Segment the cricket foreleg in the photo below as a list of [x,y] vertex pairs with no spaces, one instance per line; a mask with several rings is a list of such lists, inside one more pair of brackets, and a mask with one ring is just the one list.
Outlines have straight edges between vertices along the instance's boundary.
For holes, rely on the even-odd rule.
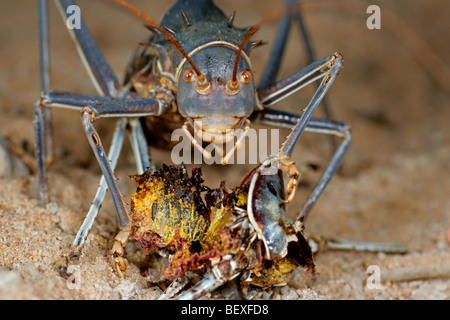
[[[334,154],[321,178],[303,207],[296,219],[305,220],[316,202],[333,175],[339,166],[351,142],[352,138],[350,128],[347,124],[326,119],[314,118],[312,117],[307,124],[304,131],[330,135],[340,138],[342,140]],[[291,128],[300,122],[301,116],[296,114],[266,108],[256,114],[254,121],[272,126],[290,128]]]
[[[334,154],[321,178],[300,212],[297,218],[299,222],[306,220],[313,206],[316,202],[332,176],[339,166],[351,142],[352,137],[350,132],[350,128],[347,124],[326,119],[315,118],[311,118],[306,127],[305,131],[330,135],[334,136],[342,140]],[[391,243],[369,242],[354,241],[342,239],[330,239],[323,237],[310,236],[309,242],[314,253],[321,249],[362,251],[394,253],[403,253],[408,250],[403,243]],[[299,121],[301,115],[266,108],[256,114],[254,121],[273,126],[291,128]]]
[[157,115],[163,112],[167,109],[166,103],[150,99],[123,100],[119,99],[112,99],[110,100],[101,102],[90,105],[82,109],[81,118],[84,130],[90,144],[99,163],[107,186],[110,192],[116,211],[120,229],[119,233],[115,238],[115,242],[111,251],[116,269],[120,276],[123,276],[123,271],[127,268],[123,259],[124,248],[128,242],[128,238],[131,232],[131,225],[129,215],[115,179],[113,170],[109,160],[106,156],[99,136],[92,123],[98,118],[103,117],[130,117],[134,118],[141,115]]
[[[106,181],[103,175],[100,180],[98,188],[96,194],[89,210],[73,242],[72,247],[77,250],[80,250],[93,224],[102,203],[106,194],[107,186]],[[115,169],[121,150],[123,143],[127,123],[126,119],[120,119],[117,123],[110,149],[108,155],[109,162],[112,172]]]

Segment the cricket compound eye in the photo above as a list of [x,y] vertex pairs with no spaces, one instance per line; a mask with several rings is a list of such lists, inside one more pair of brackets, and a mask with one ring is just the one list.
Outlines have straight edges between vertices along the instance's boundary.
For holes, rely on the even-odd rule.
[[194,77],[194,72],[193,70],[188,68],[184,71],[182,76],[184,81],[189,83],[193,81]]
[[243,84],[247,84],[251,82],[252,80],[252,75],[250,71],[249,70],[246,70],[242,71],[241,75],[241,79],[240,79]]

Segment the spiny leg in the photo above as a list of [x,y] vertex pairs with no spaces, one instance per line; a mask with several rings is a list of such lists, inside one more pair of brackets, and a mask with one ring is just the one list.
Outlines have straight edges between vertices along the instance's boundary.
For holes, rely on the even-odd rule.
[[[114,99],[109,97],[103,97],[84,95],[63,91],[49,91],[41,93],[40,104],[46,108],[64,108],[81,112],[85,105],[102,103]],[[99,183],[99,186],[88,213],[73,242],[72,247],[78,251],[80,250],[97,215],[106,193],[107,185],[104,177],[102,176]],[[108,156],[110,160],[110,164],[113,169],[115,168],[123,143],[124,133],[127,123],[126,119],[118,120]],[[76,256],[77,252],[72,254]]]
[[[138,122],[137,118],[129,121],[125,119],[120,119],[117,123],[109,152],[108,157],[112,171],[114,171],[122,148],[124,136],[127,125],[131,125],[132,130],[130,138],[133,146],[137,142],[139,150],[136,150],[135,157],[137,161],[137,169],[141,174],[145,168],[150,167],[150,164],[148,160],[148,156],[145,155],[146,145],[143,149],[142,144],[147,142],[142,140],[142,136],[139,136],[139,129],[136,129],[134,123]],[[75,250],[80,250],[91,228],[106,194],[107,186],[105,178],[102,174],[96,194],[89,210],[76,236],[72,246]],[[144,162],[146,158],[148,162]]]
[[167,110],[168,106],[167,102],[151,99],[144,99],[136,96],[132,93],[124,91],[118,94],[129,99],[121,98],[101,97],[77,94],[64,91],[49,91],[41,93],[41,105],[46,106],[64,108],[81,111],[86,105],[90,105],[90,110],[93,111],[95,119],[102,117],[130,117],[129,123],[131,131],[130,139],[136,160],[137,171],[142,174],[147,168],[151,168],[145,136],[140,122],[138,116],[159,115],[163,113]]
[[402,243],[373,242],[369,242],[355,241],[343,239],[332,239],[321,237],[320,239],[316,239],[313,236],[309,241],[311,245],[318,248],[314,251],[318,251],[321,249],[339,250],[354,251],[376,252],[395,253],[406,253],[408,250],[406,246]]
[[[40,0],[39,5],[39,44],[40,58],[41,92],[50,89],[50,70],[49,39],[47,8],[46,0]],[[43,122],[43,133],[45,141],[44,149],[44,157],[47,166],[51,164],[53,160],[53,141],[51,131],[51,110],[47,108],[42,108]]]
[[[324,73],[324,77],[319,87],[316,91],[310,102],[303,113],[297,124],[292,129],[292,131],[287,138],[280,150],[280,158],[290,157],[293,151],[313,113],[334,81],[343,65],[343,58],[338,54],[334,54],[329,57],[327,65],[323,66],[319,71]],[[277,97],[277,93],[274,93],[273,96]],[[288,89],[286,93],[290,93]]]
[[[350,131],[350,127],[347,124],[325,119],[311,117],[306,126],[304,131],[332,135],[342,139],[342,141],[338,147],[319,181],[297,217],[298,220],[305,221],[314,205],[325,188],[332,176],[339,166],[351,142],[352,138]],[[257,113],[253,121],[277,127],[282,127],[291,128],[300,122],[301,116],[299,115],[287,112],[267,108]]]
[[45,137],[47,132],[46,127],[46,122],[44,119],[44,113],[39,103],[36,103],[34,109],[34,122],[35,142],[35,146],[36,150],[35,153],[37,161],[38,175],[38,180],[39,196],[41,205],[45,205],[48,201],[47,178],[47,169],[45,160],[46,148]]
[[86,95],[78,94],[66,91],[52,90],[54,91],[47,91],[41,92],[41,96],[39,101],[43,107],[48,108],[60,108],[73,110],[81,112],[81,111],[85,106],[97,103],[101,103],[112,99],[114,98],[100,96]]
[[92,124],[93,120],[92,116],[90,112],[82,111],[82,122],[85,133],[97,159],[97,160],[100,165],[103,175],[111,195],[118,219],[120,232],[115,238],[115,242],[113,248],[114,263],[119,274],[123,276],[122,272],[125,268],[124,263],[122,263],[121,257],[123,254],[123,247],[126,246],[128,238],[131,232],[131,224],[128,212],[124,201],[120,192],[112,169],[109,160],[106,156],[101,141],[97,132]]
[[[81,111],[86,104],[92,104],[104,102],[113,98],[107,97],[100,97],[85,95],[81,95],[68,92],[58,91],[50,91],[48,92],[42,92],[40,101],[41,105],[47,108],[53,107],[60,108],[64,108]],[[82,224],[77,233],[72,245],[72,251],[67,258],[71,261],[77,260],[81,252],[81,249],[90,230],[93,224],[106,194],[107,186],[106,181],[104,176],[102,176],[96,193],[88,212]],[[108,156],[112,170],[115,168],[123,144],[124,134],[127,123],[127,119],[120,119],[117,123]]]
[[[304,221],[308,216],[313,206],[329,181],[332,175],[338,168],[351,141],[350,127],[347,124],[325,119],[316,118],[312,117],[308,123],[304,131],[332,135],[342,139],[342,141],[328,165],[324,173],[297,217],[298,221]],[[313,252],[317,252],[321,248],[337,250],[367,251],[372,252],[403,253],[407,251],[405,245],[401,243],[390,243],[370,242],[354,241],[342,239],[330,239],[323,237],[313,237],[309,239]],[[291,128],[299,121],[301,115],[266,108],[256,114],[254,121],[273,126]]]
[[[299,25],[303,40],[305,44],[305,51],[308,58],[308,63],[312,63],[316,60],[316,56],[315,51],[311,42],[309,32],[304,20],[303,16],[301,12],[294,12],[295,19]],[[326,119],[332,119],[331,109],[328,100],[326,96],[322,100],[322,105],[324,113]],[[333,138],[332,140],[333,147],[335,147]],[[319,83],[316,84],[319,86]]]
[[[316,61],[316,57],[307,26],[304,21],[302,13],[299,10],[291,13],[286,13],[281,19],[269,59],[258,87],[258,91],[270,86],[275,82],[279,72],[280,67],[287,41],[288,36],[294,22],[297,22],[302,36],[308,63],[311,64]],[[326,95],[321,102],[325,118],[330,119],[332,118],[331,113],[331,109]],[[285,8],[292,6],[301,2],[301,0],[286,0],[284,4]],[[330,135],[330,140],[333,152],[336,150],[336,140]],[[317,88],[320,83],[316,82]]]
[[[76,250],[80,250],[92,226],[97,215],[101,205],[105,197],[107,188],[105,177],[102,174],[96,194],[88,212],[73,242],[72,247]],[[108,155],[108,159],[110,160],[110,166],[113,171],[117,164],[118,158],[120,154],[123,143],[125,131],[127,124],[127,119],[122,119],[117,121],[116,128],[112,140],[110,148]]]
[[[115,76],[89,32],[81,16],[80,18],[80,28],[68,29],[74,41],[79,54],[96,88],[100,95],[107,95],[114,96],[118,91],[119,85]],[[40,104],[36,104],[34,117],[36,153],[38,174],[39,197],[43,204],[48,203],[47,170],[47,166],[52,160],[53,155],[52,150],[53,144],[51,132],[51,114],[49,109]],[[39,24],[40,77],[41,79],[41,92],[47,92],[50,88],[49,40],[47,6],[47,0],[39,0],[38,6]],[[69,0],[63,1],[54,0],[66,25],[70,13],[69,6],[74,5],[74,1]]]
[[[98,118],[103,117],[128,117],[135,118],[138,116],[160,115],[168,109],[168,104],[162,101],[150,99],[140,99],[132,100],[110,99],[112,100],[87,106],[81,111],[81,118],[84,130],[90,144],[99,163],[111,195],[116,211],[119,223],[120,231],[115,238],[115,242],[111,251],[116,269],[119,275],[123,277],[123,271],[127,268],[123,259],[124,248],[131,233],[131,225],[128,212],[121,194],[117,185],[114,173],[106,156],[100,138],[92,123]],[[134,101],[134,103],[129,102]]]
[[[82,108],[88,104],[92,104],[106,101],[112,99],[109,97],[101,97],[86,95],[75,94],[70,92],[60,91],[45,91],[41,93],[41,97],[39,101],[41,107],[36,110],[41,110],[44,108],[65,108],[81,112]],[[98,189],[87,214],[73,242],[72,247],[74,251],[70,253],[69,257],[72,259],[77,259],[80,253],[81,248],[91,228],[106,194],[106,182],[103,175],[100,180]],[[123,144],[124,132],[126,125],[126,119],[118,121],[111,145],[111,148],[108,157],[111,162],[111,166],[114,170]]]
[[349,127],[344,124],[337,124],[332,122],[328,122],[326,121],[320,122],[317,121],[312,123],[306,131],[335,135],[343,139],[339,147],[335,150],[334,154],[327,167],[323,173],[318,183],[309,197],[304,206],[297,219],[305,222],[306,220],[312,209],[312,208],[336,171],[341,163],[350,145],[352,138]]
[[[290,178],[288,182],[288,201],[292,200],[296,190],[298,178],[298,171],[294,170],[295,166],[290,159],[293,150],[311,118],[313,113],[333,82],[342,67],[343,60],[341,55],[336,53],[314,63],[293,75],[279,81],[273,85],[259,92],[261,104],[265,107],[271,105],[281,100],[305,86],[317,80],[322,78],[321,83],[307,107],[305,108],[304,112],[281,147],[279,154],[280,163],[285,167],[289,168]],[[345,149],[341,144],[341,148],[335,151],[342,156]],[[322,191],[330,177],[324,177],[324,181]]]
[[[45,106],[55,107],[76,110],[81,112],[86,105],[94,105],[98,108],[102,108],[102,106],[107,105],[116,104],[125,109],[133,109],[133,104],[144,104],[149,101],[148,99],[143,101],[143,99],[139,97],[135,98],[134,94],[124,91],[118,94],[121,96],[130,96],[127,101],[123,98],[99,97],[98,96],[84,95],[63,91],[48,91],[42,93],[40,101]],[[138,119],[131,118],[128,122],[123,122],[123,125],[129,124],[131,128],[131,137],[130,137],[137,161],[137,171],[141,173],[148,167],[150,167],[150,163],[148,159],[148,149],[146,143],[145,137]],[[93,203],[98,203],[99,199],[96,195]],[[102,177],[103,180],[100,182],[100,186],[104,185],[105,181]],[[97,192],[105,193],[101,191],[102,187],[101,186]],[[112,156],[109,157],[113,164]],[[145,111],[146,110],[141,110],[138,112]],[[100,205],[102,201],[101,199],[99,205]]]
[[[263,89],[275,83],[277,77],[280,69],[282,59],[286,46],[287,40],[291,26],[292,15],[288,13],[281,17],[278,27],[277,33],[273,42],[272,50],[260,81],[258,85],[258,91]],[[285,7],[290,5],[296,1],[288,0],[285,3]]]
[[[342,57],[339,53],[335,53],[312,63],[303,69],[290,76],[280,80],[265,88],[258,90],[260,101],[263,107],[268,107],[282,100],[311,83],[330,75],[330,71],[337,61],[339,67],[334,67],[340,69],[342,65]],[[316,93],[323,91],[323,85],[316,90]]]
[[[105,196],[106,188],[109,188],[116,210],[121,230],[115,239],[115,243],[113,251],[116,268],[121,276],[124,269],[124,263],[122,259],[123,247],[126,243],[129,235],[129,220],[128,213],[116,183],[113,172],[115,166],[123,143],[124,132],[128,119],[123,119],[119,121],[111,147],[110,154],[107,158],[106,156],[98,134],[92,124],[97,118],[106,117],[120,117],[129,118],[133,121],[139,116],[158,115],[166,111],[169,105],[165,102],[151,99],[131,99],[92,96],[75,94],[67,92],[57,91],[51,92],[43,92],[41,100],[44,106],[49,107],[66,108],[81,111],[82,117],[82,124],[91,146],[101,167],[103,174],[95,197],[87,216],[74,241],[73,248],[79,251],[98,212],[100,206]],[[142,145],[142,136],[139,142]],[[82,106],[88,104],[88,108]],[[127,92],[122,94],[126,96]]]
[[[88,29],[81,15],[79,18],[80,24],[80,28],[67,28],[71,37],[74,42],[78,53],[90,77],[92,82],[97,90],[98,94],[106,96],[116,96],[119,90],[119,83],[114,73],[96,43]],[[75,5],[74,0],[55,0],[56,5],[60,13],[65,24],[72,13],[69,7]]]
[[[47,177],[47,165],[51,162],[52,156],[52,152],[51,119],[51,114],[50,110],[41,106],[39,102],[36,102],[34,108],[34,124],[35,140],[36,154],[38,173],[38,180],[39,196],[40,200],[43,205],[48,202]],[[47,12],[47,0],[39,0],[38,5],[39,27],[39,42],[40,64],[40,85],[41,91],[45,91],[49,89],[50,85],[49,64],[48,19]]]
[[[301,12],[297,11],[292,13],[286,13],[280,20],[277,33],[275,37],[270,56],[258,86],[258,91],[270,86],[275,83],[277,77],[280,69],[281,63],[286,46],[289,33],[292,27],[292,23],[297,22],[298,23],[303,40],[308,63],[311,64],[316,60],[314,49],[311,42],[308,30],[305,23]],[[331,120],[331,111],[326,97],[324,97],[322,101],[325,117]],[[283,7],[287,8],[301,2],[301,0],[286,0]]]
[[[47,201],[46,170],[43,160],[46,154],[43,131],[45,118],[40,109],[47,106],[64,107],[77,110],[89,104],[92,108],[86,108],[82,114],[82,123],[90,143],[101,166],[104,174],[104,182],[100,181],[100,186],[93,204],[91,207],[92,211],[90,217],[95,216],[101,203],[100,198],[104,197],[105,183],[110,190],[117,213],[121,232],[116,236],[113,251],[116,267],[120,275],[124,267],[121,256],[129,234],[129,218],[115,181],[114,175],[99,138],[92,124],[96,117],[137,117],[141,115],[154,115],[164,112],[167,106],[165,103],[149,99],[135,99],[129,103],[122,100],[107,97],[116,97],[124,94],[120,97],[136,98],[130,93],[119,90],[119,84],[112,70],[88,30],[83,20],[80,16],[80,28],[67,28],[74,42],[78,52],[95,87],[100,95],[105,97],[92,99],[92,97],[79,95],[69,94],[65,97],[57,94],[53,94],[45,88],[42,101],[46,98],[53,98],[53,102],[47,100],[45,105],[40,103],[35,117],[36,121],[36,140],[40,183],[43,187],[41,197],[43,201]],[[74,1],[68,0],[55,0],[64,22],[68,20],[70,14],[72,14],[70,6],[74,5]],[[46,21],[45,2],[40,11],[41,20]],[[82,229],[79,237],[75,240],[75,244],[82,243],[85,237]],[[138,161],[141,167],[146,164],[143,160],[142,148],[140,148],[141,157]],[[133,134],[135,140],[143,140],[135,130]],[[119,134],[121,140],[124,134]],[[121,147],[121,142],[115,145]]]

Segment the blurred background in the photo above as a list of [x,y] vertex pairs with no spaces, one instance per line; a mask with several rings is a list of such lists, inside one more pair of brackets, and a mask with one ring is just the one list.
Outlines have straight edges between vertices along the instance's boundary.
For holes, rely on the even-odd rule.
[[[345,66],[327,96],[333,119],[350,124],[354,139],[338,174],[334,177],[312,212],[306,226],[308,233],[354,240],[404,242],[416,255],[396,256],[327,252],[317,258],[320,279],[299,281],[329,298],[417,298],[429,296],[422,283],[388,286],[385,291],[369,292],[358,284],[345,284],[352,273],[364,274],[365,266],[375,264],[388,267],[425,263],[450,263],[448,252],[450,237],[450,143],[449,66],[450,49],[448,32],[450,3],[444,0],[415,0],[377,1],[361,1],[351,10],[329,8],[310,10],[303,13],[317,59],[338,51],[344,56]],[[37,1],[25,0],[0,2],[0,134],[9,141],[11,147],[27,166],[28,174],[0,180],[3,192],[16,192],[36,206],[36,192],[32,187],[36,179],[34,159],[33,102],[39,97]],[[100,174],[100,170],[85,138],[78,112],[53,109],[53,119],[56,159],[49,171],[50,198],[59,205],[75,212],[70,218],[60,218],[68,239],[75,234],[95,192]],[[149,36],[141,21],[118,6],[104,0],[94,1],[78,0],[82,14],[91,32],[119,79],[123,79],[125,69],[139,43]],[[87,94],[96,94],[54,4],[50,0],[51,88]],[[333,148],[329,137],[305,133],[293,157],[299,168],[305,169],[296,200],[289,208],[290,216],[295,215],[332,156]],[[284,1],[216,0],[217,4],[229,15],[236,11],[235,25],[242,27],[252,25],[281,6]],[[308,64],[299,28],[292,29],[279,78],[289,75]],[[251,39],[266,41],[267,45],[254,49],[251,56],[257,80],[262,74],[276,33],[277,20],[264,25]],[[251,166],[215,167],[204,169],[206,184],[214,188],[224,179],[230,188],[239,183]],[[136,173],[129,146],[126,142],[117,175],[127,201],[135,186],[126,176]],[[108,238],[117,228],[109,195],[92,233]],[[306,106],[314,91],[313,85],[276,105],[276,109],[300,112]],[[129,1],[158,22],[173,1]],[[371,3],[381,7],[381,30],[370,30],[365,26],[368,15],[365,10]],[[94,123],[107,147],[112,135],[114,121],[103,119]],[[152,153],[156,166],[170,163],[170,152],[156,150]],[[431,292],[438,292],[437,298],[450,298],[447,290],[442,290],[442,283],[431,282]],[[2,197],[1,206],[8,208],[15,195]],[[9,221],[3,209],[2,226]],[[320,107],[315,116],[324,116]]]

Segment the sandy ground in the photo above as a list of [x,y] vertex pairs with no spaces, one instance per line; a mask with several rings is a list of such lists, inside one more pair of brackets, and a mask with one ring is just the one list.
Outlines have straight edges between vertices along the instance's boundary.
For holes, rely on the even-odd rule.
[[[450,299],[450,170],[449,91],[442,87],[415,55],[389,28],[387,19],[380,30],[367,30],[366,24],[367,15],[363,9],[359,15],[323,10],[306,13],[306,17],[318,58],[339,50],[345,57],[345,66],[329,93],[328,97],[334,117],[351,125],[354,140],[338,175],[334,177],[307,221],[307,232],[328,237],[364,241],[404,243],[410,250],[405,254],[322,251],[315,257],[319,276],[312,278],[297,270],[288,286],[275,289],[270,298],[278,299]],[[74,284],[59,276],[58,268],[71,243],[95,193],[100,171],[82,131],[78,113],[64,110],[53,110],[56,161],[49,170],[50,202],[45,208],[39,206],[37,198],[32,117],[34,100],[39,96],[37,21],[35,0],[0,2],[0,109],[0,133],[25,165],[2,156],[0,187],[0,299],[156,299],[162,290],[151,284],[163,280],[164,261],[154,256],[146,257],[136,243],[130,242],[126,251],[128,266],[124,280],[113,271],[109,253],[117,227],[114,210],[108,195],[73,273],[78,281]],[[148,32],[134,17],[101,1],[79,1],[86,21],[109,62],[120,78],[138,42],[146,38]],[[443,0],[399,0],[394,3],[380,2],[382,10],[388,9],[403,19],[442,58],[450,56],[448,40],[450,2]],[[77,56],[72,43],[51,2],[51,30],[52,88],[90,94],[95,92]],[[296,200],[290,207],[290,214],[294,215],[331,156],[331,143],[327,137],[305,134],[293,157],[299,166],[313,162],[319,169],[305,172]],[[276,8],[281,1],[270,1],[261,6],[260,1],[217,1],[228,15],[237,10],[236,25],[249,26]],[[216,188],[220,180],[227,180],[227,185],[235,186],[250,167],[204,168],[206,184]],[[292,33],[281,76],[287,75],[307,64],[297,30]],[[136,173],[127,143],[116,174],[127,202],[135,186],[127,176]],[[268,23],[253,39],[265,39],[269,44],[254,51],[253,60],[257,76],[262,74],[277,23]],[[309,88],[276,106],[283,110],[300,111],[311,97],[313,89]],[[168,6],[161,1],[132,1],[157,20]],[[112,134],[113,121],[101,120],[95,124],[107,146]],[[379,267],[382,281],[377,288],[370,288],[369,266]],[[170,162],[169,153],[156,150],[153,155],[156,166]],[[231,297],[232,287],[207,297],[217,299]]]

